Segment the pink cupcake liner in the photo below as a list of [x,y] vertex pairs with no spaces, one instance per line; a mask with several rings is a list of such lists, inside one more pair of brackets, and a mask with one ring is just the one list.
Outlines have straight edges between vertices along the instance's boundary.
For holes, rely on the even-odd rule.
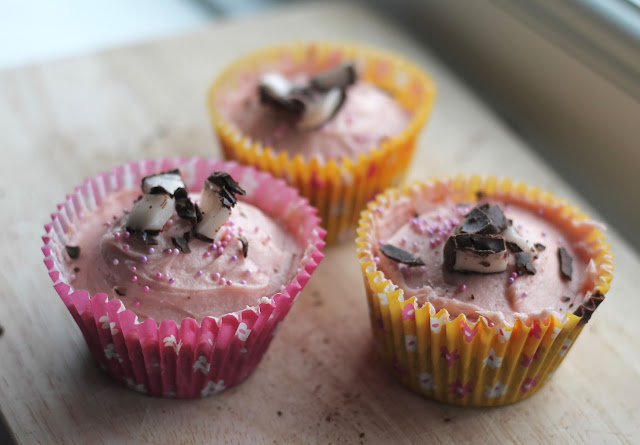
[[[285,316],[323,257],[325,231],[320,226],[316,211],[298,192],[270,175],[236,163],[196,158],[163,158],[130,163],[113,169],[88,180],[66,199],[51,216],[52,221],[45,225],[44,248],[44,262],[56,290],[80,328],[89,349],[101,368],[131,389],[154,396],[165,397],[195,398],[217,393],[241,382],[256,368]],[[290,232],[308,244],[295,278],[278,293],[254,307],[217,317],[205,317],[201,323],[187,317],[178,323],[172,320],[157,321],[150,319],[140,322],[134,312],[126,308],[121,300],[99,293],[92,296],[86,290],[73,289],[63,271],[66,234],[88,212],[98,207],[106,195],[124,187],[140,185],[141,177],[179,167],[189,190],[198,191],[206,177],[214,170],[228,171],[243,187],[248,194],[243,200],[256,205],[268,214],[280,216]]]

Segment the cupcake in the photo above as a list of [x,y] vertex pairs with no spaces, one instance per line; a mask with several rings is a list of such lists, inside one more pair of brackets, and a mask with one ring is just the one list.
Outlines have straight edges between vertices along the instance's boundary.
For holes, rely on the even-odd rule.
[[430,112],[436,89],[428,75],[410,62],[393,54],[357,46],[337,44],[300,43],[284,45],[260,51],[238,60],[223,72],[209,90],[208,103],[213,124],[226,157],[270,172],[300,190],[319,211],[323,226],[328,230],[327,241],[332,242],[351,237],[357,224],[359,213],[369,199],[388,186],[399,183],[404,176],[416,146],[416,139]]
[[43,251],[46,265],[57,292],[77,322],[95,359],[115,379],[138,391],[160,397],[203,397],[236,385],[249,375],[258,364],[277,328],[321,259],[324,232],[314,211],[297,192],[269,175],[237,164],[194,158],[151,160],[127,164],[88,180],[62,203],[47,225]]
[[401,189],[391,189],[380,195],[362,212],[357,241],[359,259],[363,273],[373,332],[386,365],[400,382],[414,391],[436,400],[453,404],[473,406],[505,405],[523,399],[538,391],[555,371],[608,290],[613,268],[612,257],[599,226],[576,209],[540,190],[507,180],[473,177],[414,183]]

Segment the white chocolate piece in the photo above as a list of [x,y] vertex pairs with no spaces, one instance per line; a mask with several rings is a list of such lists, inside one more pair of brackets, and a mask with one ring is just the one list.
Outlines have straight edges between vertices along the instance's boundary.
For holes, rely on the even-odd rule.
[[455,254],[455,262],[452,268],[457,271],[468,272],[493,273],[502,272],[506,270],[508,263],[508,251],[506,250],[486,255],[477,254],[465,249],[458,249]]
[[223,206],[222,205],[219,211],[206,214],[203,213],[203,220],[197,225],[196,230],[199,234],[203,235],[211,239],[214,239],[216,234],[219,230],[229,218],[231,214],[231,209]]
[[316,128],[332,118],[343,104],[345,99],[345,91],[338,87],[330,89],[327,93],[312,101],[306,103],[306,108],[302,116],[296,126],[301,129],[311,129]]
[[162,230],[165,224],[171,217],[175,209],[175,199],[166,194],[145,194],[139,201],[135,203],[131,211],[128,216],[127,223],[127,227],[133,230],[148,231],[146,230],[157,231]]
[[178,188],[184,188],[186,187],[179,173],[171,172],[167,172],[155,175],[144,178],[142,185],[142,189],[144,193],[149,193],[151,189],[158,186],[164,188],[169,193],[173,195]]
[[272,97],[278,97],[284,99],[291,93],[293,86],[286,77],[278,73],[270,72],[261,76],[259,84],[260,88],[262,88]]
[[530,242],[520,235],[513,225],[511,224],[502,232],[502,236],[505,242],[510,242],[515,244],[524,252],[528,252],[535,256],[536,252],[534,246]]

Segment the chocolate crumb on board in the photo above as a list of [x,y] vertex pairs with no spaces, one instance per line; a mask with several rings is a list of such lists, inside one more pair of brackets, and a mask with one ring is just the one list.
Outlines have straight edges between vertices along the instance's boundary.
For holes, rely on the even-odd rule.
[[80,253],[80,247],[78,246],[73,246],[65,245],[65,248],[67,253],[71,259],[76,259],[79,257]]
[[359,438],[364,438],[365,434],[366,433],[362,432],[359,434]]
[[277,416],[280,417],[282,416],[282,411],[277,411]]
[[420,266],[425,265],[424,261],[420,258],[413,255],[409,252],[395,246],[388,244],[384,244],[380,249],[381,253],[385,255],[388,258],[394,261],[405,264],[410,267]]
[[246,258],[248,254],[249,243],[247,239],[242,235],[238,235],[238,238],[242,245],[242,247],[243,257]]
[[572,278],[572,268],[573,258],[569,254],[564,247],[558,247],[558,256],[560,264],[560,270],[564,278],[571,280]]
[[2,325],[0,325],[0,336],[1,338],[4,333],[4,329]]

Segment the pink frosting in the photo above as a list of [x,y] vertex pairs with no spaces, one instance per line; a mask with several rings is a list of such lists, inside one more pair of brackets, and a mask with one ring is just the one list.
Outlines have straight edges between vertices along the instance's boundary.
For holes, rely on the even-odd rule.
[[[506,272],[490,274],[450,272],[443,267],[443,246],[459,221],[475,204],[462,206],[448,200],[421,210],[418,216],[410,215],[411,202],[405,202],[402,212],[393,212],[396,217],[405,214],[405,223],[382,222],[379,233],[380,244],[388,243],[408,251],[424,260],[425,266],[407,267],[385,257],[379,250],[379,246],[374,246],[374,253],[377,257],[378,267],[391,281],[404,290],[405,299],[416,296],[420,306],[430,302],[436,310],[447,309],[452,319],[461,314],[474,321],[481,315],[497,323],[511,323],[516,319],[541,318],[554,311],[561,317],[568,312],[573,312],[584,301],[595,284],[597,278],[594,264],[590,260],[590,252],[577,239],[577,230],[569,223],[561,225],[556,218],[547,218],[547,213],[555,214],[556,210],[532,208],[523,203],[497,202],[522,236],[532,244],[541,243],[546,247],[533,263],[537,271],[535,275],[514,276],[514,258],[511,254]],[[573,258],[573,272],[571,281],[561,275],[557,249],[562,245]]]
[[[355,158],[359,153],[365,153],[380,145],[384,139],[400,134],[407,127],[411,114],[385,92],[366,82],[358,82],[347,89],[347,100],[336,116],[320,128],[311,130],[297,129],[290,116],[260,103],[257,92],[257,78],[244,78],[243,83],[237,88],[220,97],[217,104],[225,117],[229,120],[244,134],[266,146],[271,146],[277,151],[285,151],[291,156],[301,155],[306,159],[316,158],[322,162],[343,157]],[[297,81],[307,78],[303,75],[289,75]]]
[[[218,232],[213,244],[192,238],[189,244],[192,253],[182,253],[172,244],[171,237],[180,237],[191,228],[189,222],[175,215],[157,237],[158,244],[153,246],[145,244],[140,237],[126,233],[126,215],[122,208],[129,208],[141,191],[137,188],[121,190],[108,195],[97,210],[85,216],[83,221],[69,236],[69,244],[81,246],[79,258],[67,262],[67,273],[76,275],[71,284],[74,289],[84,289],[92,294],[103,292],[114,298],[120,298],[127,308],[133,310],[141,320],[152,316],[156,321],[171,319],[178,321],[188,316],[200,321],[207,316],[218,316],[257,305],[263,297],[270,297],[277,292],[296,275],[304,250],[294,237],[258,208],[242,201],[236,205],[229,220]],[[249,241],[248,255],[244,259],[239,233]]]

